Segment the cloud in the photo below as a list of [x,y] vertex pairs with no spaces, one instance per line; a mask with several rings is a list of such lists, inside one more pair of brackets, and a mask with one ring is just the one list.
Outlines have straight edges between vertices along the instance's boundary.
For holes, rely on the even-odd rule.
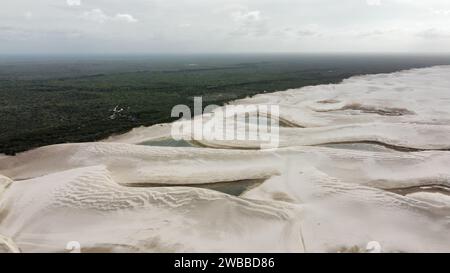
[[25,11],[24,17],[28,20],[32,18],[33,17],[33,13],[29,11],[27,11],[26,13]]
[[446,16],[450,15],[450,9],[431,9],[431,12],[436,15],[442,15]]
[[[64,35],[52,35],[54,44],[50,45],[43,33],[55,31],[79,31],[82,35],[75,33],[70,37],[76,37],[80,44],[93,45],[85,50],[116,52],[246,52],[253,51],[264,52],[318,52],[355,51],[362,52],[385,51],[392,52],[397,51],[450,52],[450,28],[448,23],[450,16],[450,0],[430,0],[426,1],[412,0],[350,0],[346,1],[326,0],[315,1],[309,0],[281,0],[277,1],[257,0],[217,0],[213,1],[201,0],[193,1],[173,0],[169,1],[147,0],[108,1],[104,0],[21,0],[5,2],[0,9],[0,26],[12,26],[17,29],[0,33],[0,39],[10,42],[0,42],[0,52],[46,52],[53,46],[55,50],[59,44],[66,45],[67,40]],[[25,44],[18,41],[30,37],[36,42]],[[59,51],[77,51],[77,48],[66,48],[62,46]]]
[[313,36],[317,34],[316,32],[311,30],[306,29],[302,29],[297,32],[299,34],[297,35],[304,36]]
[[5,27],[0,27],[0,41],[25,41],[30,40],[38,36],[39,36],[39,34],[33,31],[25,29],[15,27],[3,26]]
[[382,5],[382,4],[381,0],[366,0],[367,5],[372,6],[378,6]]
[[383,29],[385,30],[378,29],[374,29],[376,30],[372,30],[357,32],[355,35],[356,37],[361,38],[376,37],[380,37],[394,32],[398,32],[397,30],[391,29]]
[[82,15],[83,18],[97,23],[104,23],[110,18],[100,9],[94,9],[90,11],[85,11]]
[[67,5],[70,6],[80,6],[81,4],[81,0],[66,0]]
[[133,15],[127,14],[120,14],[120,13],[116,15],[113,19],[118,21],[122,21],[130,23],[133,23],[139,21],[132,16]]
[[241,10],[240,10],[232,13],[232,17],[234,20],[234,21],[245,24],[248,24],[256,22],[261,21],[261,12],[258,10],[245,12]]
[[321,35],[320,30],[318,25],[314,24],[307,24],[298,29],[296,32],[297,35],[302,37],[307,36],[319,36]]
[[417,35],[417,36],[425,39],[433,39],[450,38],[450,33],[447,32],[443,30],[435,28],[430,28],[425,30],[418,32]]
[[181,28],[190,28],[192,25],[189,23],[181,23],[183,24],[179,24],[178,27]]
[[83,18],[94,22],[102,24],[108,21],[117,21],[129,23],[134,23],[139,21],[131,15],[129,14],[125,14],[119,13],[114,16],[109,16],[106,14],[100,9],[92,9],[94,10],[84,12],[82,15]]
[[241,9],[231,13],[231,17],[237,26],[235,30],[230,33],[236,35],[253,35],[258,36],[262,35],[267,34],[269,30],[266,19],[261,16],[261,11],[257,10],[250,11]]

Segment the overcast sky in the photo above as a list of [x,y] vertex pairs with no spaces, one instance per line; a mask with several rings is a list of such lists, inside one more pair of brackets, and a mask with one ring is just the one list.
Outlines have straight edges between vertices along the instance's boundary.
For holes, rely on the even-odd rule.
[[0,54],[41,53],[186,53],[237,52],[427,52],[431,53],[450,52],[450,0],[444,0],[172,0],[2,0],[0,7]]

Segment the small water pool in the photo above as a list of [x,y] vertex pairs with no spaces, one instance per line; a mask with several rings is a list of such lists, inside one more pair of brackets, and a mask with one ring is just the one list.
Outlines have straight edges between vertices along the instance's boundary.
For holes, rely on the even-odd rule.
[[140,145],[150,146],[167,147],[196,147],[191,143],[187,141],[183,140],[175,140],[171,138],[165,138],[167,139],[162,139],[146,141],[147,142],[140,143]]
[[224,193],[235,196],[239,196],[248,191],[262,184],[266,180],[262,179],[250,179],[248,180],[244,180],[228,182],[224,182],[203,184],[188,184],[178,185],[156,184],[150,184],[146,183],[140,184],[126,184],[123,186],[136,187],[147,187],[145,188],[152,187],[192,187],[208,189]]

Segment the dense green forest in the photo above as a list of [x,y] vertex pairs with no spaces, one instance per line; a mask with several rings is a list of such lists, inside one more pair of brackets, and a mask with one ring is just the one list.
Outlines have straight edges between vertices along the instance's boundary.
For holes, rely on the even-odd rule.
[[[450,57],[372,56],[318,56],[284,55],[282,56],[203,56],[137,57],[67,58],[45,59],[44,57],[23,59],[0,58],[0,153],[13,154],[36,147],[57,143],[94,141],[102,139],[112,134],[125,132],[134,127],[171,121],[170,112],[173,106],[179,104],[191,105],[195,96],[203,96],[204,104],[216,104],[221,105],[232,100],[264,92],[269,92],[310,85],[336,83],[349,76],[368,73],[391,72],[402,69],[440,64],[450,64]],[[124,110],[114,115],[114,108]]]

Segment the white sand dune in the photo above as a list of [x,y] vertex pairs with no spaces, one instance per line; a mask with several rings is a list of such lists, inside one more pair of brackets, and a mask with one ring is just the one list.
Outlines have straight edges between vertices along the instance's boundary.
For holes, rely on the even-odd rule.
[[[259,150],[259,141],[241,141],[195,140],[202,148],[151,147],[136,144],[170,137],[171,124],[137,128],[128,133],[96,143],[66,144],[43,147],[11,157],[0,157],[0,246],[8,251],[20,250],[26,252],[66,252],[67,242],[78,241],[83,251],[102,252],[126,252],[245,251],[330,252],[363,249],[369,241],[378,241],[386,252],[450,252],[450,205],[449,201],[450,181],[450,118],[450,67],[443,66],[395,73],[354,77],[340,84],[316,86],[261,95],[233,102],[237,104],[258,103],[279,104],[282,118],[288,126],[280,128],[280,149]],[[266,181],[237,197],[206,189],[173,186],[227,182],[237,183],[260,178]],[[364,143],[370,147],[387,146],[376,151],[346,149],[345,145],[332,148],[317,146],[335,143]],[[167,187],[153,187],[155,183]]]
[[[366,124],[360,124],[333,126],[310,128],[280,128],[279,141],[279,147],[306,146],[340,143],[373,143],[390,146],[395,149],[430,150],[450,150],[450,126],[438,125],[408,124],[382,123],[368,123]],[[209,140],[205,139],[196,141],[206,147],[225,148],[246,148],[259,149],[266,141],[232,140]]]
[[[63,251],[69,241],[78,241],[85,251],[140,251],[144,252],[215,251],[261,251],[262,249],[278,251],[303,251],[299,225],[295,222],[301,210],[283,203],[266,201],[254,201],[238,198],[212,191],[193,188],[159,188],[155,189],[123,187],[114,182],[109,172],[102,165],[61,172],[33,179],[13,183],[1,198],[2,222],[0,233],[10,235],[23,252]],[[230,214],[234,217],[223,217]],[[272,236],[267,236],[268,231]]]
[[98,165],[103,165],[107,167],[116,181],[128,184],[150,183],[163,184],[197,184],[243,180],[248,179],[265,179],[279,173],[275,165],[276,155],[269,152],[262,154],[256,151],[223,150],[207,149],[185,148],[157,147],[142,146],[118,143],[100,143],[66,144],[44,147],[20,154],[15,157],[0,160],[0,172],[5,175],[15,180],[19,180],[37,177],[74,168]]
[[363,248],[365,242],[378,241],[386,252],[449,252],[448,243],[450,239],[448,216],[450,212],[450,206],[441,203],[439,207],[429,200],[417,199],[413,196],[406,197],[369,187],[346,183],[341,180],[327,175],[309,166],[301,166],[292,158],[289,172],[271,179],[258,188],[246,193],[243,197],[267,200],[282,200],[292,203],[303,204],[304,211],[302,221],[302,228],[305,250],[311,252],[332,252],[347,249],[352,246]]
[[450,85],[450,66],[438,66],[429,68],[415,69],[388,74],[367,75],[350,78],[339,84],[321,85],[289,90],[275,93],[257,95],[252,98],[236,101],[236,104],[256,103],[280,105],[280,109],[282,117],[304,127],[317,127],[366,123],[398,123],[441,125],[450,125],[450,108],[448,104],[450,100],[448,89]]
[[380,189],[390,189],[414,187],[433,185],[439,185],[450,188],[450,171],[448,167],[450,164],[450,152],[434,151],[406,153],[402,152],[389,152],[391,153],[335,149],[318,147],[302,147],[296,148],[282,149],[283,153],[294,157],[298,160],[302,159],[303,165],[312,166],[319,171],[324,173],[331,177],[337,178],[351,184],[357,184]]
[[413,198],[417,200],[422,200],[422,201],[431,203],[436,206],[446,208],[450,207],[450,196],[439,193],[421,192],[416,192],[418,193],[414,193],[407,195],[408,197]]
[[20,253],[20,249],[18,248],[12,240],[11,238],[6,237],[2,235],[0,235],[0,253]]

